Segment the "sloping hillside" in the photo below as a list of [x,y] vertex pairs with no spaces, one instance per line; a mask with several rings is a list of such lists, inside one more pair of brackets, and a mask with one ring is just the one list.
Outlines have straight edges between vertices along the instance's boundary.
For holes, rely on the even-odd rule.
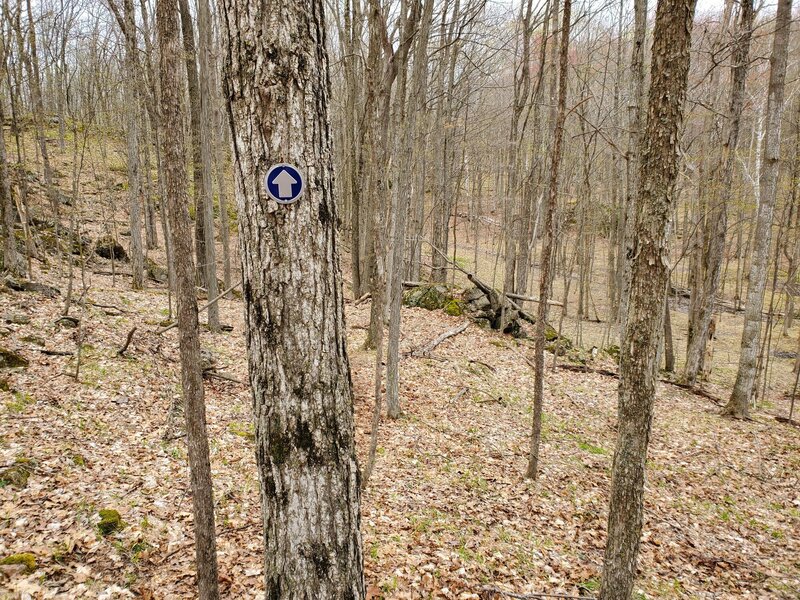
[[[164,285],[132,293],[124,276],[109,277],[107,260],[93,257],[85,273],[88,292],[71,311],[81,325],[61,320],[66,271],[37,272],[37,279],[61,289],[61,295],[51,299],[39,293],[5,290],[0,294],[1,346],[26,358],[29,366],[5,373],[7,388],[0,402],[0,463],[5,473],[0,491],[0,558],[29,552],[36,564],[0,566],[0,587],[10,597],[187,598],[193,595],[191,506],[185,445],[178,418],[169,423],[170,408],[178,393],[177,332],[156,333],[168,310]],[[616,379],[602,374],[552,370],[547,375],[542,477],[535,484],[522,479],[528,451],[532,372],[523,357],[532,351],[527,343],[473,326],[440,345],[428,359],[405,357],[401,363],[402,419],[381,424],[376,470],[363,498],[362,521],[367,581],[372,598],[492,598],[487,589],[591,595],[600,572],[616,416]],[[646,598],[795,598],[800,588],[800,431],[760,412],[750,423],[722,419],[714,402],[670,386],[660,387],[650,455],[640,586]],[[261,522],[246,369],[241,302],[222,300],[222,321],[233,326],[233,332],[202,335],[216,372],[206,383],[221,571],[226,598],[263,598]],[[347,307],[350,356],[356,395],[359,450],[363,459],[368,444],[374,355],[361,349],[369,314],[369,304]],[[417,309],[404,309],[401,351],[408,352],[458,324],[463,318]],[[117,510],[123,524],[105,524],[106,535],[98,527],[101,510]],[[133,326],[137,328],[124,355],[117,355]],[[80,272],[76,270],[75,296],[81,296]]]

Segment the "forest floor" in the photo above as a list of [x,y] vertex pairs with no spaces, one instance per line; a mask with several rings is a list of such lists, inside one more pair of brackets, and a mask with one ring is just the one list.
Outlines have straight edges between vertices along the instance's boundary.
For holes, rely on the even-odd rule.
[[[85,303],[71,310],[82,321],[79,330],[59,322],[66,283],[54,265],[36,278],[61,288],[62,295],[51,300],[31,292],[0,292],[0,313],[4,318],[1,346],[21,353],[31,364],[7,375],[8,391],[0,392],[0,465],[28,471],[26,484],[0,483],[0,557],[31,552],[36,567],[0,567],[0,597],[119,598],[194,598],[192,525],[185,438],[163,440],[170,406],[179,389],[177,332],[156,333],[168,310],[164,286],[130,292],[128,279],[90,273],[108,269],[99,262],[89,267]],[[361,502],[366,580],[371,598],[478,598],[485,588],[593,596],[601,569],[616,418],[616,379],[605,375],[549,369],[546,379],[541,476],[534,483],[523,478],[529,446],[533,374],[523,356],[532,356],[531,344],[472,326],[444,343],[427,359],[407,357],[401,361],[402,419],[381,423],[376,469]],[[788,410],[784,396],[746,422],[724,419],[714,401],[665,384],[659,387],[648,467],[645,524],[637,589],[640,598],[799,598],[800,589],[800,429],[774,420]],[[212,377],[206,384],[221,582],[226,598],[263,598],[261,521],[248,385]],[[356,402],[358,452],[363,461],[368,444],[374,353],[362,350],[370,305],[347,305],[347,331]],[[247,381],[242,303],[234,299],[221,301],[222,321],[233,326],[232,333],[202,333],[202,345],[216,356],[218,372]],[[462,321],[439,312],[403,308],[402,352],[409,352]],[[126,525],[106,536],[98,532],[99,510],[116,509]],[[75,380],[76,355],[45,355],[42,350],[74,352],[81,339],[80,376]],[[116,354],[133,326],[138,327],[123,358]],[[709,391],[723,398],[725,391],[712,385]]]

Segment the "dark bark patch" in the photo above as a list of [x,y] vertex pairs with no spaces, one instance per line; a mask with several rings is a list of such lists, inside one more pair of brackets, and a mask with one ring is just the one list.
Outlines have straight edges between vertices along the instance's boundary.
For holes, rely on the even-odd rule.
[[295,431],[294,435],[295,447],[302,450],[306,453],[307,462],[312,465],[323,464],[323,456],[314,440],[313,432],[306,421],[298,417],[296,423]]
[[328,225],[331,221],[332,217],[329,209],[326,202],[321,202],[319,205],[319,219],[320,223],[324,226]]
[[281,600],[281,589],[280,580],[273,578],[269,578],[266,583],[267,591],[266,597],[270,600]]
[[277,419],[270,421],[269,433],[268,450],[272,463],[277,466],[284,464],[289,456],[291,441],[286,434],[283,429],[282,423]]
[[309,557],[314,566],[318,578],[322,579],[327,576],[331,566],[331,562],[326,548],[323,544],[313,543],[311,548],[310,557]]

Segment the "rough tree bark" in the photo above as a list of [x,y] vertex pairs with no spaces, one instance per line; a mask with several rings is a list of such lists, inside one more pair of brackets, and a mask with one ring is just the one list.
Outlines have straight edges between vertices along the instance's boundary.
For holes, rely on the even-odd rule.
[[641,143],[631,285],[627,321],[620,357],[618,436],[613,463],[607,540],[599,600],[629,600],[634,583],[643,519],[643,499],[646,457],[651,427],[666,290],[669,276],[668,255],[668,230],[674,202],[674,189],[678,171],[678,145],[686,91],[695,0],[660,0],[657,8],[652,51],[651,83],[646,127]]
[[739,367],[732,395],[724,410],[726,414],[739,418],[747,418],[749,411],[749,405],[753,395],[756,372],[756,364],[760,342],[763,299],[766,282],[773,216],[776,199],[780,160],[780,142],[791,18],[792,0],[779,0],[775,23],[768,89],[765,133],[762,141],[759,186],[759,200],[755,227],[744,323],[741,344]]
[[[290,0],[222,0],[226,42],[225,83],[233,141],[241,246],[248,354],[255,415],[256,450],[264,523],[266,597],[283,599],[332,598],[362,599],[365,593],[362,569],[359,474],[355,455],[352,390],[345,341],[342,281],[339,262],[328,107],[331,91],[322,0],[299,3]],[[306,191],[296,204],[281,207],[267,197],[261,184],[269,166],[281,162],[295,163],[306,175]]]
[[203,382],[200,367],[200,346],[194,272],[186,186],[185,149],[183,131],[183,113],[181,87],[179,80],[180,51],[178,29],[178,13],[175,0],[159,0],[156,15],[160,49],[161,115],[166,200],[171,231],[177,293],[179,338],[181,362],[181,379],[187,430],[187,441],[194,516],[195,554],[199,599],[204,600],[219,599],[212,484],[206,425]]

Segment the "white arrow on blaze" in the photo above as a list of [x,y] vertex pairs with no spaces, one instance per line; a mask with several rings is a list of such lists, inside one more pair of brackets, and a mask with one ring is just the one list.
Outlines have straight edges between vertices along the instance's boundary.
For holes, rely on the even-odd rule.
[[286,198],[291,198],[293,194],[292,191],[292,186],[298,182],[286,169],[282,169],[280,173],[273,178],[273,184],[278,185],[278,195],[281,199]]

